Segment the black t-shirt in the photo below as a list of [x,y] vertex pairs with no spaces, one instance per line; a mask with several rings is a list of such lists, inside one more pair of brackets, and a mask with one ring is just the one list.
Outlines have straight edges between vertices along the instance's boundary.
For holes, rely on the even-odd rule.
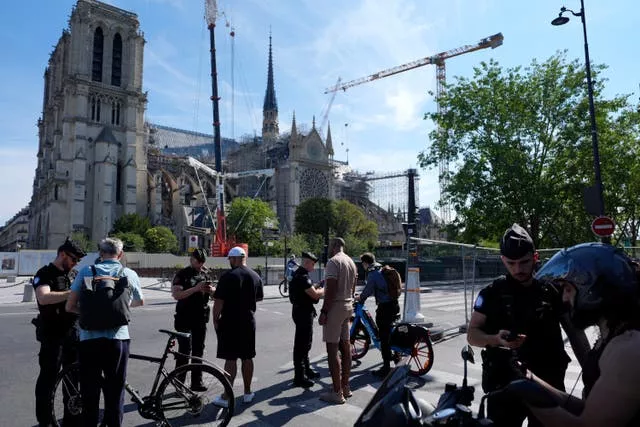
[[[181,317],[188,318],[194,318],[201,319],[208,310],[209,293],[195,292],[188,297],[177,301],[176,308],[176,314]],[[207,273],[199,271],[192,267],[188,267],[179,271],[174,278],[173,284],[181,286],[185,290],[194,287],[200,282],[211,280]]]
[[562,295],[555,289],[545,285],[535,280],[530,286],[524,286],[510,276],[498,279],[484,289],[480,291],[474,305],[474,310],[486,316],[486,321],[482,330],[488,334],[497,334],[501,329],[526,335],[526,339],[521,347],[517,350],[520,360],[528,364],[531,369],[540,368],[544,369],[565,368],[570,359],[564,349],[560,324],[560,318],[563,313]]
[[[49,334],[64,335],[69,328],[73,327],[77,318],[76,314],[66,312],[65,307],[66,301],[54,304],[42,305],[38,302],[38,306],[40,314],[40,325],[44,334]],[[52,263],[38,270],[33,280],[33,286],[36,291],[39,286],[49,286],[51,292],[60,292],[70,290],[71,282],[68,276],[64,271],[60,270]]]
[[306,292],[306,290],[311,288],[313,284],[308,274],[307,270],[301,267],[295,271],[292,279],[289,285],[289,297],[292,304],[308,308],[311,310],[314,303],[315,305],[318,301],[309,296]]
[[254,318],[254,314],[256,310],[256,301],[262,300],[262,281],[259,275],[246,266],[241,266],[232,269],[223,274],[219,280],[213,298],[225,301],[221,313],[221,320],[226,323],[227,319],[233,322],[252,322]]

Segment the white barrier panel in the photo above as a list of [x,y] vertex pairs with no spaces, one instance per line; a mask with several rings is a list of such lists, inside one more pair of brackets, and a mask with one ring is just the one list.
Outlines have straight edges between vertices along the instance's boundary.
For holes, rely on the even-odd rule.
[[16,276],[18,272],[18,259],[17,252],[0,252],[0,261],[1,265],[0,270],[0,277]]
[[39,269],[55,260],[57,254],[57,250],[22,250],[19,252],[18,265],[18,276],[33,276]]
[[403,322],[420,323],[424,322],[424,316],[419,312],[421,311],[420,304],[420,269],[417,267],[409,267],[407,273],[407,278],[405,286],[405,309],[403,318]]

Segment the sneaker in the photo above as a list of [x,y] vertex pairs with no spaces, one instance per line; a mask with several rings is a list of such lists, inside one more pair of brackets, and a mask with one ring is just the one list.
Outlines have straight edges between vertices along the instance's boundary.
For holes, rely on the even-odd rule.
[[243,398],[243,402],[246,404],[250,403],[254,400],[255,394],[256,393],[251,392],[249,393],[244,394]]
[[222,397],[223,396],[218,396],[213,400],[213,404],[219,407],[224,408],[228,408],[229,404],[228,400]]
[[314,379],[318,379],[320,378],[320,374],[316,371],[312,369],[308,368],[310,369],[305,369],[305,373],[306,377],[312,380]]
[[353,394],[350,388],[351,387],[343,387],[342,389],[342,393],[344,398],[349,398],[353,396]]
[[309,388],[313,386],[314,382],[308,379],[303,377],[304,378],[294,378],[293,382],[293,386],[296,387]]
[[320,400],[330,403],[339,404],[344,404],[346,401],[342,393],[342,392],[329,391],[324,393],[320,394]]

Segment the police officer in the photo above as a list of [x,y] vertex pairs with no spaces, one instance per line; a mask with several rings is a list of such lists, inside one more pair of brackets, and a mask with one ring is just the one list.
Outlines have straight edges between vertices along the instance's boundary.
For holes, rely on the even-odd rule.
[[324,289],[316,288],[308,274],[313,271],[318,258],[310,252],[302,252],[302,266],[295,271],[289,289],[289,297],[292,304],[292,317],[296,326],[295,333],[293,354],[294,370],[293,386],[307,388],[315,384],[311,380],[319,377],[318,373],[311,369],[308,354],[312,346],[313,320],[317,313],[314,306],[324,294]]
[[[50,395],[55,384],[56,377],[61,368],[77,360],[77,343],[78,339],[76,325],[77,315],[65,311],[65,303],[69,295],[71,282],[68,274],[86,253],[74,241],[67,239],[58,249],[56,258],[53,262],[38,270],[33,281],[39,311],[39,315],[33,322],[36,326],[36,336],[40,344],[39,361],[40,371],[36,384],[35,392],[36,402],[36,417],[40,426],[51,426],[51,406]],[[69,415],[65,413],[65,425],[72,424]]]
[[[190,256],[190,266],[179,271],[173,279],[172,288],[172,297],[177,300],[174,326],[177,331],[191,333],[191,339],[178,338],[178,352],[183,354],[201,358],[204,352],[206,332],[206,325],[210,318],[209,300],[214,291],[208,269],[204,266],[206,258],[205,253],[202,249],[195,249]],[[194,370],[191,379],[191,388],[195,391],[206,391],[206,387],[202,383],[202,373]],[[185,364],[189,363],[189,357],[176,355],[176,368]],[[199,363],[195,359],[193,363]]]
[[[500,243],[501,259],[508,273],[479,292],[469,324],[467,337],[469,344],[486,348],[482,351],[483,365],[482,385],[485,392],[493,391],[509,383],[523,366],[559,390],[564,390],[564,377],[570,359],[565,351],[560,326],[561,321],[577,354],[583,354],[585,349],[576,350],[578,345],[588,345],[585,336],[572,328],[563,306],[561,293],[554,287],[544,285],[533,277],[534,267],[538,257],[531,237],[521,226],[515,224],[505,231]],[[496,426],[520,426],[529,412],[524,405],[512,403],[504,393],[488,398],[488,416]],[[529,417],[529,426],[539,425],[534,417]]]

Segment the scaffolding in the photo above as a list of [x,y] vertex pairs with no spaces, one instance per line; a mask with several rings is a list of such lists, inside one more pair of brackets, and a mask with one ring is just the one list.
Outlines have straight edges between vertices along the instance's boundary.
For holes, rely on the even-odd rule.
[[[369,199],[374,203],[394,216],[401,222],[407,222],[408,218],[409,195],[408,186],[408,171],[390,172],[381,173],[369,172],[365,174],[364,179],[370,186]],[[415,176],[415,205],[419,207],[419,175]]]

